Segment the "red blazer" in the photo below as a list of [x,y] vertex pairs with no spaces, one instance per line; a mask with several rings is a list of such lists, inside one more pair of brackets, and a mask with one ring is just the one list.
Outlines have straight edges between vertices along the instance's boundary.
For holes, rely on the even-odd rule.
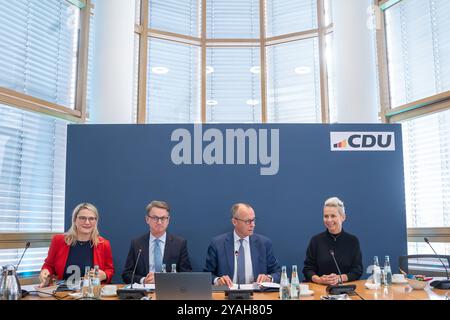
[[[70,246],[65,243],[64,239],[64,235],[55,235],[52,239],[47,258],[45,259],[44,264],[41,269],[48,269],[51,275],[56,275],[59,280],[63,279],[66,264],[69,252]],[[99,236],[99,241],[98,245],[93,247],[93,259],[94,265],[98,265],[100,269],[106,273],[106,280],[103,282],[110,283],[114,272],[111,246],[109,241]],[[84,273],[84,270],[80,271]]]

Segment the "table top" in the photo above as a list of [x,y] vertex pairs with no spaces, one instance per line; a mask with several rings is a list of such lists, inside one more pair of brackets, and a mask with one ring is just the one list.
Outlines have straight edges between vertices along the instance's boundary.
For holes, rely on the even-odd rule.
[[[414,290],[407,284],[394,284],[388,287],[383,286],[378,289],[369,289],[365,287],[366,280],[358,280],[347,284],[356,284],[356,292],[362,297],[355,295],[349,297],[353,300],[361,300],[361,297],[365,300],[443,300],[447,298],[445,294],[450,291],[434,289],[428,285],[424,290]],[[301,296],[299,300],[320,300],[322,296],[326,296],[326,286],[313,283],[308,283],[309,287],[312,291],[311,295],[305,296]],[[255,292],[253,295],[253,300],[279,300],[279,292]],[[58,300],[54,297],[42,297],[33,294],[29,294],[22,300]],[[213,292],[213,300],[225,300],[225,292]],[[57,296],[66,300],[75,299],[68,295],[68,292],[58,292]],[[118,300],[117,296],[111,297],[102,297],[101,300]],[[152,291],[148,296],[155,300],[155,295]],[[125,285],[119,283],[116,287],[120,288]]]

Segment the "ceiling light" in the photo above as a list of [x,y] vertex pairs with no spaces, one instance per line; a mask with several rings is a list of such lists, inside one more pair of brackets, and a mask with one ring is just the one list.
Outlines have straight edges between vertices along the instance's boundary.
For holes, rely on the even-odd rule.
[[309,67],[297,67],[294,69],[295,73],[302,75],[307,74],[311,72],[311,68]]
[[207,100],[206,103],[208,105],[213,106],[218,104],[218,101],[216,100]]
[[250,99],[246,101],[247,105],[254,105],[252,106],[257,105],[259,104],[259,100],[251,99]]
[[165,67],[152,67],[152,69],[151,69],[153,73],[158,74],[165,74],[169,72],[169,69]]
[[260,66],[254,66],[250,68],[250,72],[256,74],[260,73],[261,71]]

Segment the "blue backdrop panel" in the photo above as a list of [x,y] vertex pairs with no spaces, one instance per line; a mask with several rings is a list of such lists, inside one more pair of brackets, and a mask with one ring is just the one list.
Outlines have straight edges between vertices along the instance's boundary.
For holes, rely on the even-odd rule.
[[[397,273],[397,256],[406,254],[407,247],[401,131],[400,125],[354,124],[350,125],[292,124],[254,125],[233,124],[229,125],[204,125],[202,129],[216,128],[224,132],[228,128],[280,129],[279,171],[277,175],[260,176],[260,165],[175,165],[171,160],[171,152],[176,142],[171,141],[172,131],[180,127],[188,129],[193,134],[193,125],[70,125],[68,130],[66,193],[66,230],[70,225],[72,209],[80,202],[91,202],[97,206],[101,215],[99,226],[102,235],[111,241],[116,271],[115,281],[119,281],[131,239],[149,231],[144,219],[146,205],[152,200],[164,200],[170,203],[172,210],[169,231],[187,238],[191,260],[196,271],[203,268],[209,241],[213,236],[231,230],[230,207],[237,202],[247,202],[254,207],[257,217],[256,232],[270,237],[273,241],[275,253],[281,264],[289,266],[296,264],[302,269],[306,250],[310,237],[324,230],[322,215],[323,201],[329,197],[338,195],[346,204],[347,218],[344,229],[358,236],[362,247],[364,267],[372,264],[373,256],[378,254],[382,264],[384,255],[390,255]],[[395,151],[330,152],[330,131],[395,132]]]

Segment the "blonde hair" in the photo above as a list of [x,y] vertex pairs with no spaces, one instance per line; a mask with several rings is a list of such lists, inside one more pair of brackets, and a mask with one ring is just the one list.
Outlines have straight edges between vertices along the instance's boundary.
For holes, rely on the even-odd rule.
[[327,199],[324,204],[324,207],[335,207],[337,208],[340,215],[345,218],[345,210],[344,203],[337,197],[332,197],[328,199]]
[[[99,219],[99,214],[97,208],[93,204],[87,203],[82,203],[77,205],[73,211],[72,216],[72,224],[70,228],[64,235],[64,239],[66,244],[71,246],[75,246],[77,242],[78,238],[78,231],[76,225],[76,220],[80,211],[85,208],[95,214],[97,223]],[[96,224],[94,229],[91,234],[91,240],[92,246],[97,246],[99,242],[99,232]]]

